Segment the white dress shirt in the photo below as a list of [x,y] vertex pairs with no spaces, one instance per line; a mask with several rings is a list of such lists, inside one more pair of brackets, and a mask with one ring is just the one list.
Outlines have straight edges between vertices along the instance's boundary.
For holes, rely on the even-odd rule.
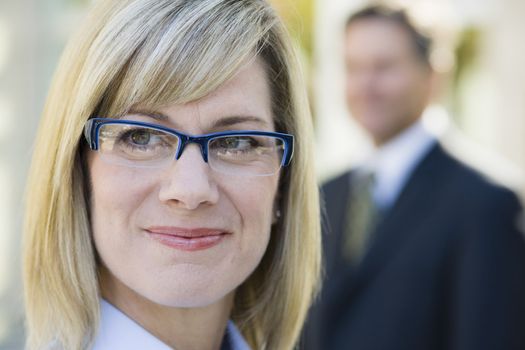
[[378,148],[372,155],[357,171],[360,172],[373,173],[375,177],[375,182],[373,188],[372,193],[375,204],[382,209],[386,209],[392,206],[397,199],[401,191],[415,168],[435,144],[437,140],[435,135],[426,129],[421,120],[414,124],[390,141]]
[[[165,344],[135,322],[118,309],[103,299],[101,301],[101,318],[99,327],[92,350],[172,350],[172,348]],[[233,322],[229,321],[227,327],[226,331],[231,342],[231,349],[236,350],[250,350],[249,346]]]

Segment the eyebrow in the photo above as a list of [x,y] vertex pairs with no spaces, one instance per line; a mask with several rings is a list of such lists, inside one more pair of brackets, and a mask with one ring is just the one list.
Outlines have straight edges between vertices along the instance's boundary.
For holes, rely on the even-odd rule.
[[[233,126],[237,124],[245,123],[250,122],[258,124],[262,126],[270,126],[267,121],[259,117],[249,115],[243,116],[240,115],[236,116],[228,116],[220,119],[214,122],[211,126],[213,128],[217,128]],[[160,112],[151,110],[137,109],[130,109],[127,114],[133,114],[146,116],[161,122],[170,122],[174,124],[178,127],[176,122],[170,121],[168,116]]]
[[258,117],[252,116],[230,116],[228,117],[222,118],[218,120],[213,123],[213,127],[226,127],[248,122],[259,124],[263,126],[269,126],[268,122]]
[[151,110],[137,109],[131,109],[125,114],[133,114],[147,116],[159,121],[165,122],[169,121],[169,117],[159,112]]

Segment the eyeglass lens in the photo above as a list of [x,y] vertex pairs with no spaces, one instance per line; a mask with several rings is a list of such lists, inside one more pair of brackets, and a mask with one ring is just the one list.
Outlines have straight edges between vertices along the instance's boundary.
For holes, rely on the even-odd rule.
[[[158,167],[167,165],[174,161],[180,141],[178,137],[164,131],[142,126],[119,123],[113,124],[109,123],[101,126],[99,130],[99,150],[106,161],[127,166],[138,167]],[[284,152],[284,143],[281,139],[271,136],[249,135],[228,135],[212,138],[208,144],[208,163],[213,170],[223,173],[246,175],[271,175],[276,173],[280,167]]]

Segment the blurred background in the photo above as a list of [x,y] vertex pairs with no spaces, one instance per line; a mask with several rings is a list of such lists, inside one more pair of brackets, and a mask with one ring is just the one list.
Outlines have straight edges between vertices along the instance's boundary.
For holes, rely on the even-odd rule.
[[[522,15],[525,11],[525,2],[521,0],[401,0],[389,2],[404,5],[420,24],[435,34],[438,41],[432,56],[434,67],[440,72],[442,89],[436,93],[435,100],[424,119],[433,128],[461,135],[460,151],[468,154],[469,160],[485,168],[525,194],[522,186],[525,170],[525,43],[520,36],[525,30]],[[85,13],[90,0],[0,0],[0,349],[23,349],[23,323],[20,252],[23,210],[24,185],[32,149],[32,144],[50,80],[65,42]],[[289,27],[302,61],[316,127],[319,180],[325,180],[361,160],[371,149],[370,141],[351,119],[344,104],[342,45],[344,21],[349,13],[369,2],[356,0],[272,0]]]

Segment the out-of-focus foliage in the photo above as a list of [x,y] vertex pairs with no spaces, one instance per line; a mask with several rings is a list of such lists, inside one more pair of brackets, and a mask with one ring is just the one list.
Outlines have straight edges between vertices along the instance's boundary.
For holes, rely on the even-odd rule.
[[[313,51],[314,2],[314,0],[269,0],[271,4],[275,7],[285,22],[291,34],[300,46],[304,54],[309,58],[311,58]],[[63,0],[65,4],[84,5],[88,4],[91,0]]]
[[481,34],[479,29],[475,27],[466,27],[462,32],[456,50],[456,70],[454,76],[454,81],[457,85],[464,75],[466,70],[474,64],[477,57],[479,53],[480,42],[481,38]]
[[451,105],[450,107],[454,115],[460,116],[463,115],[463,110],[462,97],[460,94],[459,90],[464,80],[473,69],[477,61],[481,45],[482,34],[479,28],[470,26],[463,29],[460,34],[455,50],[455,69],[452,76],[451,87],[453,93],[451,97]]
[[314,0],[270,0],[285,22],[291,34],[300,46],[303,53],[305,55],[310,59],[313,54],[313,41],[314,19]]
[[76,5],[86,5],[91,1],[89,0],[63,0],[66,5],[71,5],[69,4]]

